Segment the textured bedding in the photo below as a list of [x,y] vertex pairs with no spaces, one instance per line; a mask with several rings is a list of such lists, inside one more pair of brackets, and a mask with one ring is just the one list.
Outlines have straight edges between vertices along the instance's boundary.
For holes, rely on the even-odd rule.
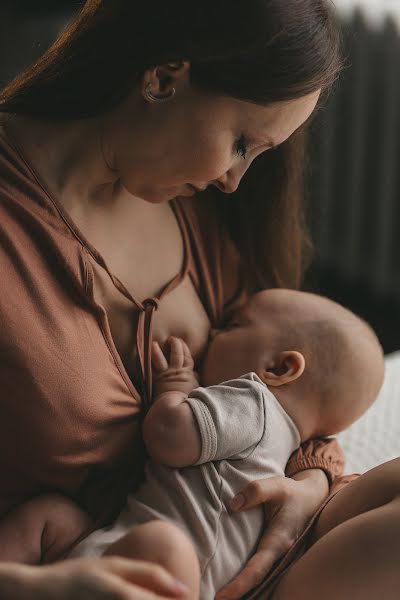
[[383,387],[378,398],[372,407],[355,423],[348,429],[342,433],[338,437],[346,457],[345,473],[362,473],[388,460],[400,456],[400,351],[386,357],[386,373]]

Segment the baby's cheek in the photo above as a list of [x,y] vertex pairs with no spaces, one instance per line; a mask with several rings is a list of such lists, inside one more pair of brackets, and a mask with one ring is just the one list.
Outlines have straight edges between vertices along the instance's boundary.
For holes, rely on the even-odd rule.
[[208,349],[205,354],[202,358],[201,362],[198,368],[200,379],[200,383],[205,386],[210,385],[209,382],[212,377],[212,373],[210,371],[210,363],[211,353]]
[[206,386],[210,385],[214,385],[221,382],[222,372],[220,376],[220,373],[223,369],[224,362],[223,357],[223,349],[219,340],[212,341],[204,357],[201,368],[201,375],[200,380],[202,385]]

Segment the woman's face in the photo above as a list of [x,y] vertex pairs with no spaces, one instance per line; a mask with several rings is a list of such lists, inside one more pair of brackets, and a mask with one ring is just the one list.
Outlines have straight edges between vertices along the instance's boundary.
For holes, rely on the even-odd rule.
[[187,81],[175,83],[176,93],[171,100],[164,102],[150,102],[141,94],[125,103],[114,120],[107,141],[114,169],[118,171],[122,183],[131,194],[152,203],[161,203],[179,196],[189,196],[213,184],[226,193],[234,192],[254,159],[258,156],[288,139],[292,133],[306,121],[313,111],[319,96],[319,92],[294,100],[274,103],[266,107],[228,97],[211,95],[197,90]]

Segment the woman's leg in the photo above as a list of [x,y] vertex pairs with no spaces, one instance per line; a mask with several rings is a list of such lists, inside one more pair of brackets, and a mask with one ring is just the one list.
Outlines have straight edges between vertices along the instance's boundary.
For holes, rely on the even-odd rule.
[[400,587],[400,459],[395,459],[372,470],[351,483],[333,498],[322,512],[313,532],[312,545],[306,553],[284,575],[272,594],[273,600],[347,600],[375,600],[379,598],[386,600],[398,600]]
[[192,600],[199,599],[200,579],[200,572],[198,560],[193,544],[183,531],[171,523],[155,520],[135,527],[125,536],[110,546],[104,555],[116,555],[128,558],[145,560],[156,563],[164,567],[180,581],[187,585],[191,592],[186,598]]

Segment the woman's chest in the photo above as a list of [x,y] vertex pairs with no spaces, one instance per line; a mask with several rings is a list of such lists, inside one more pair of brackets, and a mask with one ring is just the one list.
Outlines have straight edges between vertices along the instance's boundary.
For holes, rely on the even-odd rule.
[[[189,275],[187,275],[174,288],[161,298],[157,310],[153,313],[152,326],[153,339],[158,341],[162,347],[171,335],[182,337],[187,343],[195,360],[201,356],[207,344],[210,328],[210,320]],[[137,382],[138,375],[137,366],[137,325],[140,311],[134,304],[117,290],[104,270],[96,265],[92,265],[94,276],[94,295],[95,301],[103,306],[106,312],[113,342],[128,374],[133,382]],[[154,296],[154,285],[142,286],[143,293],[140,300]],[[131,282],[125,278],[124,286],[131,290],[135,282],[133,277]]]
[[[174,335],[184,338],[190,348],[195,359],[201,355],[207,343],[210,327],[209,318],[188,272],[181,277],[188,249],[185,245],[181,229],[172,211],[163,209],[160,213],[150,211],[130,221],[131,226],[127,227],[128,215],[120,225],[118,236],[107,236],[105,228],[100,227],[93,233],[91,240],[106,262],[111,273],[117,277],[132,297],[140,302],[152,297],[161,297],[158,307],[154,314],[152,327],[153,338],[163,345],[169,336]],[[133,302],[117,289],[107,272],[92,259],[91,264],[93,272],[93,295],[96,302],[104,307],[114,344],[129,376],[134,382],[138,375],[135,361],[137,348],[136,340],[139,309]],[[117,230],[116,226],[110,225],[108,231]]]

